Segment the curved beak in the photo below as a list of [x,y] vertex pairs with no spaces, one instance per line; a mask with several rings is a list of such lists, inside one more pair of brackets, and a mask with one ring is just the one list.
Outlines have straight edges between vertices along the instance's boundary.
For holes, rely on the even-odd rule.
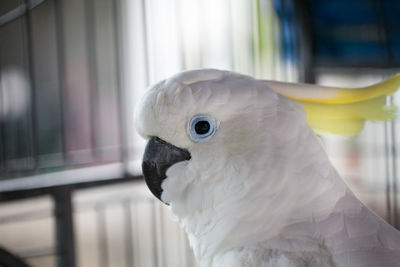
[[143,158],[142,167],[143,174],[145,178],[146,183],[153,195],[162,201],[161,198],[162,191],[161,185],[163,181],[166,177],[166,172],[169,167],[178,162],[192,159],[190,153],[186,150],[172,145],[168,143],[157,137],[151,137],[148,142],[146,146]]

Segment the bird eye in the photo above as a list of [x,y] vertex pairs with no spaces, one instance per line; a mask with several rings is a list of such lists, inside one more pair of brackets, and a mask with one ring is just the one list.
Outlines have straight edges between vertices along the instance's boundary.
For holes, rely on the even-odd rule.
[[215,119],[208,115],[196,115],[190,120],[189,127],[189,134],[191,138],[194,142],[198,142],[205,141],[211,138],[214,134],[216,130],[216,123]]

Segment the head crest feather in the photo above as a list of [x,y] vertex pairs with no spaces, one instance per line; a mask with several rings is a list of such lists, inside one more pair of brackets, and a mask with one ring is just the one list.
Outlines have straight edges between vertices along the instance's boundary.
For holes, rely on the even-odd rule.
[[395,117],[396,107],[386,105],[386,97],[395,92],[400,86],[400,73],[376,84],[359,88],[339,88],[308,84],[279,82],[275,81],[264,81],[266,85],[279,94],[301,103],[304,107],[307,113],[307,123],[317,132],[326,132],[345,135],[354,135],[360,132],[363,128],[365,121],[388,121]]

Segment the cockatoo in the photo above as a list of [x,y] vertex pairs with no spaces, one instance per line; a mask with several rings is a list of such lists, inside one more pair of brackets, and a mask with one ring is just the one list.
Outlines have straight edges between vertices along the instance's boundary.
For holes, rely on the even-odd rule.
[[170,209],[186,232],[195,255],[202,267],[304,266],[385,267],[400,266],[400,233],[361,203],[344,182],[330,162],[314,131],[327,131],[345,134],[354,134],[361,130],[365,120],[387,120],[393,117],[393,110],[385,106],[385,98],[400,86],[400,74],[379,84],[354,90],[261,80],[236,73],[211,69],[202,69],[183,72],[156,84],[147,91],[137,106],[135,112],[135,123],[138,133],[148,140],[142,163],[143,173],[148,187],[155,196],[168,205]]

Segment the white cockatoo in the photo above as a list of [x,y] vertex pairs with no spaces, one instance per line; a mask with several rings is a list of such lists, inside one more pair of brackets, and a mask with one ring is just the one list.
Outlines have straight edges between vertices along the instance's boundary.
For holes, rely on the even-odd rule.
[[400,81],[399,75],[373,86],[351,90],[320,86],[259,80],[233,72],[210,69],[184,71],[149,88],[135,110],[136,131],[149,140],[143,158],[143,173],[148,186],[154,195],[168,205],[186,232],[195,255],[202,267],[310,266],[369,267],[385,267],[400,266],[400,233],[363,205],[346,185],[330,162],[313,130],[352,134],[361,130],[365,120],[386,120],[393,117],[393,110],[385,106],[385,97],[398,88]]

